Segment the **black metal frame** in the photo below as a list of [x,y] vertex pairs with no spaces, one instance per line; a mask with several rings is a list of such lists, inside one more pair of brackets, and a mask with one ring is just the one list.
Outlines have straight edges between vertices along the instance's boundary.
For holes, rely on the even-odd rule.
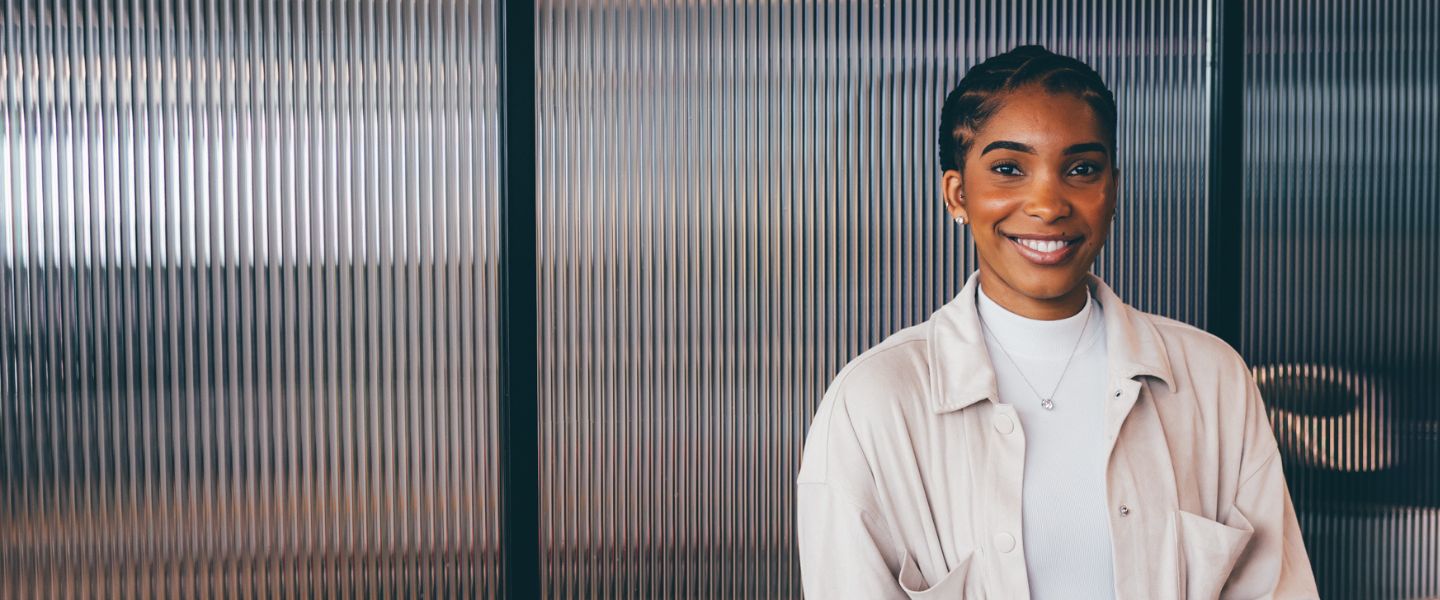
[[536,21],[534,0],[502,0],[499,6],[499,123],[501,138],[500,154],[499,311],[499,438],[501,478],[500,515],[504,597],[528,600],[541,597],[541,558],[539,546],[538,405],[538,365],[535,359],[538,319],[536,308],[536,137],[534,32]]
[[1244,147],[1245,9],[1243,0],[1217,0],[1213,28],[1215,34],[1211,51],[1217,62],[1210,101],[1211,136],[1207,207],[1209,220],[1207,226],[1206,329],[1238,349],[1240,345],[1242,296],[1240,279],[1232,275],[1213,277],[1213,273],[1236,274],[1243,272],[1241,245],[1243,241]]

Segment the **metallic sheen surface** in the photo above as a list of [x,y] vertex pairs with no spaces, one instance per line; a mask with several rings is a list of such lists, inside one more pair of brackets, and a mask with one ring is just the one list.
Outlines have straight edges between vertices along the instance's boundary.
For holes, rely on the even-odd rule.
[[[536,13],[538,355],[539,374],[540,564],[546,598],[799,598],[792,485],[807,425],[829,379],[851,358],[948,301],[977,265],[965,230],[942,210],[935,142],[941,102],[971,64],[1024,42],[1089,60],[1117,93],[1122,187],[1111,238],[1093,269],[1133,306],[1205,328],[1207,285],[1224,277],[1243,280],[1242,350],[1266,396],[1322,598],[1440,597],[1440,183],[1440,10],[1429,0],[1246,1],[1243,223],[1207,223],[1215,0],[1020,0],[783,3],[539,0]],[[0,0],[0,597],[494,597],[501,590],[499,455],[496,439],[499,191],[496,4],[490,0],[140,0]],[[1242,246],[1244,270],[1209,269],[1205,245],[1227,238]]]
[[1242,351],[1266,397],[1320,591],[1323,598],[1440,598],[1440,340],[1440,64],[1440,6],[1428,0],[1375,3],[1328,0],[1324,2],[1247,2],[1246,157]]
[[11,0],[0,4],[0,508],[0,598],[83,597],[485,597],[498,589],[494,384],[496,177],[493,4],[485,2],[78,2]]
[[539,3],[539,282],[543,575],[550,597],[799,597],[792,496],[803,433],[828,381],[845,361],[904,326],[919,322],[956,292],[976,265],[964,230],[943,211],[936,154],[938,118],[945,95],[971,64],[1020,43],[1034,42],[1090,60],[1116,91],[1120,108],[1119,159],[1125,178],[1111,241],[1095,267],[1132,305],[1204,326],[1209,55],[1206,2],[879,2],[751,3],[593,2],[549,0]]

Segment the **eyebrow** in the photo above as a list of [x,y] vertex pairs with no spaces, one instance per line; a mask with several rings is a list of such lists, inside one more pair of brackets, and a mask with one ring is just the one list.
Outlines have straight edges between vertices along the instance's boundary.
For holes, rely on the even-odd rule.
[[1108,154],[1106,147],[1102,144],[1097,142],[1087,142],[1073,145],[1067,148],[1063,154],[1068,155],[1094,151],[1097,152]]
[[[1022,143],[1004,140],[997,140],[985,146],[980,155],[984,155],[990,151],[1003,149],[1032,154],[1038,154],[1033,147]],[[1108,154],[1106,147],[1098,142],[1087,142],[1073,145],[1065,149],[1063,154],[1068,155],[1094,151]]]

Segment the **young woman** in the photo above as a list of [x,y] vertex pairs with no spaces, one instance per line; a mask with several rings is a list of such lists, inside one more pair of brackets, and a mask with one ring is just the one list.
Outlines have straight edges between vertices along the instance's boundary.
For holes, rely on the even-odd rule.
[[976,65],[947,97],[941,117],[939,148],[943,197],[956,222],[970,227],[980,266],[955,297],[923,323],[901,330],[850,361],[831,382],[808,431],[798,481],[798,538],[804,590],[809,598],[1317,598],[1312,573],[1261,396],[1243,359],[1226,342],[1193,326],[1129,307],[1089,268],[1108,238],[1118,183],[1115,100],[1098,75],[1083,62],[1026,45]]

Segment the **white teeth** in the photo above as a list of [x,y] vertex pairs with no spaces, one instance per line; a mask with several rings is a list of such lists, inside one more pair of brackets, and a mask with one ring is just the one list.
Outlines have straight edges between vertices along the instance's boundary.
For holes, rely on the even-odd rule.
[[1062,248],[1067,245],[1066,241],[1052,240],[1047,241],[1043,240],[1023,239],[1017,238],[1018,242],[1028,247],[1043,253],[1053,252]]

